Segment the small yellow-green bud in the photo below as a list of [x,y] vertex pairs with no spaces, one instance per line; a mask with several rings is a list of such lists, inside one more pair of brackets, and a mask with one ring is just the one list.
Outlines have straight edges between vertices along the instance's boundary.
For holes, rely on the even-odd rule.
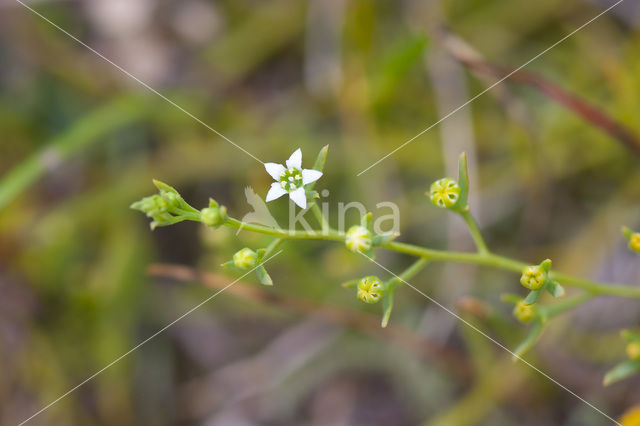
[[233,255],[233,262],[236,267],[240,269],[249,269],[256,266],[257,260],[257,253],[249,248],[244,248]]
[[640,253],[640,233],[633,233],[630,238],[629,243],[629,248],[634,251],[638,253]]
[[631,360],[640,360],[640,342],[632,342],[626,345],[626,352],[628,356]]
[[162,194],[162,197],[167,203],[170,207],[174,207],[179,208],[181,203],[181,198],[178,194],[171,192],[167,192]]
[[442,178],[432,183],[429,193],[432,203],[437,206],[443,208],[451,208],[455,206],[461,194],[461,189],[456,181],[450,178]]
[[530,305],[525,303],[521,299],[516,305],[513,310],[513,315],[521,322],[526,323],[531,321],[534,317],[535,313],[535,309],[534,305]]
[[520,279],[520,283],[525,287],[531,290],[537,290],[541,288],[545,283],[547,279],[546,273],[543,268],[539,265],[535,265],[533,266],[528,266],[523,269],[522,275]]
[[146,214],[147,216],[152,218],[167,213],[170,207],[169,202],[160,195],[156,194],[151,196],[146,197],[141,200],[134,203],[130,206],[133,209],[138,210]]
[[363,278],[358,282],[357,287],[357,295],[358,299],[366,303],[372,304],[380,301],[383,295],[385,290],[384,285],[378,277],[374,276],[368,276]]
[[226,218],[226,210],[224,206],[222,207],[208,207],[201,210],[201,222],[207,226],[217,228],[225,222]]
[[346,232],[345,244],[347,248],[351,251],[356,252],[365,252],[369,251],[372,247],[373,241],[373,237],[371,232],[365,227],[358,225],[352,227]]

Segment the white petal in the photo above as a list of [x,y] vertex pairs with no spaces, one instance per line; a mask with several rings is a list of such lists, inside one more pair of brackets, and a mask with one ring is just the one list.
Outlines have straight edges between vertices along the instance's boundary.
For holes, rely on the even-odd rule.
[[295,204],[304,209],[306,208],[307,200],[306,201],[306,196],[304,188],[301,187],[290,193],[289,194],[290,198]]
[[265,163],[264,165],[266,170],[272,177],[276,181],[280,179],[280,176],[285,169],[286,168],[282,165],[277,163]]
[[302,175],[303,185],[306,185],[313,182],[317,181],[323,174],[322,172],[316,170],[310,169],[303,169],[302,171]]
[[279,183],[275,182],[273,183],[272,183],[271,187],[267,194],[266,199],[267,202],[274,200],[278,198],[287,193],[287,191],[283,189]]
[[286,167],[291,168],[301,169],[302,155],[301,150],[299,147],[290,157],[286,162]]

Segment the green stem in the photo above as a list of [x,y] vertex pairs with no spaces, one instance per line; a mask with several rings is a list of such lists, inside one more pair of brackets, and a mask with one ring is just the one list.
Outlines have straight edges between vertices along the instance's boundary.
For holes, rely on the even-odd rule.
[[398,275],[402,280],[406,281],[412,278],[426,266],[429,262],[429,260],[425,258],[421,258],[416,260],[413,264],[400,274]]
[[267,258],[284,240],[281,238],[276,238],[267,246],[265,251],[264,258]]
[[594,293],[586,292],[572,298],[565,299],[561,301],[542,307],[548,318],[558,315],[575,307],[593,298],[595,295]]
[[312,211],[318,222],[321,226],[323,232],[325,232],[331,229],[332,229],[327,220],[322,213],[316,202],[314,202],[311,208]]
[[489,250],[479,229],[475,220],[468,210],[464,210],[459,212],[462,217],[468,226],[469,230],[474,241],[477,249],[479,253],[489,253]]
[[407,281],[413,277],[425,267],[430,261],[426,258],[422,257],[417,260],[400,274],[396,277],[394,277],[390,280],[390,284],[395,287]]
[[[529,264],[487,252],[469,253],[438,250],[426,248],[410,244],[398,242],[390,242],[380,246],[382,248],[422,258],[429,261],[463,263],[481,265],[509,271],[519,274]],[[242,228],[251,231],[279,237],[283,239],[305,239],[326,240],[344,242],[345,237],[344,233],[334,230],[328,230],[324,232],[317,230],[311,231],[288,230],[277,228],[272,228],[261,225],[244,223],[236,219],[229,218],[226,223],[229,227]],[[640,288],[626,286],[610,283],[602,283],[564,274],[552,272],[549,276],[565,285],[583,289],[595,295],[602,294],[632,298],[640,298]]]
[[261,225],[242,222],[236,219],[229,217],[225,223],[228,226],[235,228],[241,228],[245,230],[251,231],[268,235],[278,236],[284,239],[316,239],[321,240],[344,241],[344,233],[330,229],[325,232],[318,230],[307,231],[293,230],[289,230],[278,228],[273,228]]

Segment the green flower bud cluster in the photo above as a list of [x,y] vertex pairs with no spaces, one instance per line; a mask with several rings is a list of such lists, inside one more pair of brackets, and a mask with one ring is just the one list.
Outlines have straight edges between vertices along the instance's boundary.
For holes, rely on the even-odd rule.
[[256,266],[258,257],[257,253],[249,248],[244,248],[237,252],[233,256],[233,265],[237,268],[243,270],[247,270],[252,268]]
[[640,360],[640,341],[636,342],[632,342],[627,344],[626,348],[626,352],[628,356],[631,360]]
[[627,355],[630,360],[636,361],[640,361],[640,333],[635,333],[628,330],[624,330],[620,333],[622,337],[627,343],[625,350]]
[[469,183],[466,153],[461,153],[458,163],[458,181],[448,177],[439,179],[432,183],[428,192],[425,193],[430,199],[433,204],[438,207],[453,210],[459,213],[463,213],[469,210],[468,202]]
[[515,306],[513,310],[513,314],[516,319],[523,323],[527,323],[532,321],[536,313],[536,309],[534,304],[527,304],[524,300],[520,300]]
[[635,232],[626,227],[622,227],[622,232],[625,237],[628,241],[628,245],[629,249],[637,253],[640,253],[640,232]]
[[528,323],[535,319],[543,320],[545,316],[543,309],[537,307],[535,302],[533,302],[514,294],[502,294],[501,299],[505,302],[514,305],[512,312],[513,316],[519,321],[523,323]]
[[227,217],[226,207],[217,205],[219,204],[216,201],[210,198],[209,207],[202,209],[200,213],[201,222],[205,225],[210,227],[217,228],[226,222],[228,215]]
[[368,252],[372,249],[373,245],[373,237],[372,232],[365,227],[360,225],[357,225],[350,227],[346,234],[345,240],[345,244],[348,249],[353,252],[360,252],[364,253]]
[[531,290],[539,290],[546,283],[547,279],[547,275],[544,269],[539,265],[532,265],[524,268],[522,275],[520,279],[520,283],[525,287]]
[[171,225],[186,220],[199,221],[208,226],[216,228],[225,223],[228,218],[225,206],[219,206],[215,200],[210,199],[209,206],[199,211],[188,204],[182,197],[175,188],[157,180],[153,180],[153,184],[160,190],[158,194],[151,195],[131,204],[131,208],[145,213],[152,221],[150,225],[152,230],[158,227]]
[[603,383],[606,386],[640,373],[640,333],[628,330],[624,330],[620,333],[622,338],[626,343],[625,351],[628,359],[619,363],[606,373]]
[[143,212],[147,217],[152,218],[151,229],[161,226],[168,226],[186,220],[199,220],[199,212],[188,204],[180,195],[176,189],[160,181],[154,180],[153,182],[160,192],[131,204],[130,208]]
[[376,276],[368,276],[359,280],[357,284],[357,298],[365,303],[372,304],[379,302],[382,298],[386,290],[384,283]]
[[454,180],[450,178],[442,178],[432,183],[429,193],[431,202],[438,207],[443,208],[453,208],[457,203],[460,197],[461,189],[458,183]]
[[273,285],[273,281],[262,264],[263,261],[267,253],[267,249],[262,248],[255,251],[247,247],[246,247],[234,253],[232,260],[227,262],[222,265],[224,267],[231,268],[243,271],[248,270],[255,270],[259,280],[264,285]]
[[531,265],[524,268],[520,280],[521,285],[530,290],[529,294],[523,299],[517,301],[512,314],[521,322],[525,323],[529,322],[539,314],[535,306],[540,294],[543,289],[547,291],[556,298],[564,295],[564,288],[558,283],[550,278],[551,260],[547,259],[537,265]]
[[375,304],[382,301],[382,307],[383,313],[381,323],[381,327],[386,327],[388,324],[393,305],[393,301],[394,291],[401,281],[394,278],[384,283],[378,276],[367,276],[362,278],[344,283],[341,285],[346,288],[355,288],[357,297],[361,301],[368,304]]
[[348,250],[357,253],[362,253],[369,257],[373,258],[373,247],[385,244],[396,238],[400,234],[394,233],[386,233],[375,235],[372,231],[372,213],[370,212],[361,217],[361,224],[350,227],[345,234],[345,245]]
[[560,297],[564,295],[564,288],[550,277],[551,259],[546,259],[538,265],[531,265],[524,268],[520,280],[521,285],[532,291],[530,293],[526,298],[526,302],[531,304],[535,303],[538,298],[540,291],[544,289],[555,297]]

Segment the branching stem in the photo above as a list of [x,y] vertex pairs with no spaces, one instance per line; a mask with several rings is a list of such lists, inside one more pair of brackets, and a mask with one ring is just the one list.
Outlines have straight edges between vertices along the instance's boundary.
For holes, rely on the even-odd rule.
[[[475,225],[469,227],[478,247],[478,252],[472,253],[440,250],[427,248],[411,244],[393,241],[379,246],[381,248],[418,257],[425,261],[440,262],[448,262],[472,264],[501,269],[519,274],[528,264],[523,262],[491,253],[487,248],[472,218],[466,222]],[[301,239],[326,240],[344,242],[345,233],[332,229],[307,231],[273,228],[256,224],[245,223],[230,217],[225,224],[234,228],[242,228],[246,230],[278,237],[283,240],[290,239]],[[640,288],[594,281],[552,271],[551,278],[567,286],[571,286],[582,289],[594,295],[608,295],[631,298],[640,298]]]

